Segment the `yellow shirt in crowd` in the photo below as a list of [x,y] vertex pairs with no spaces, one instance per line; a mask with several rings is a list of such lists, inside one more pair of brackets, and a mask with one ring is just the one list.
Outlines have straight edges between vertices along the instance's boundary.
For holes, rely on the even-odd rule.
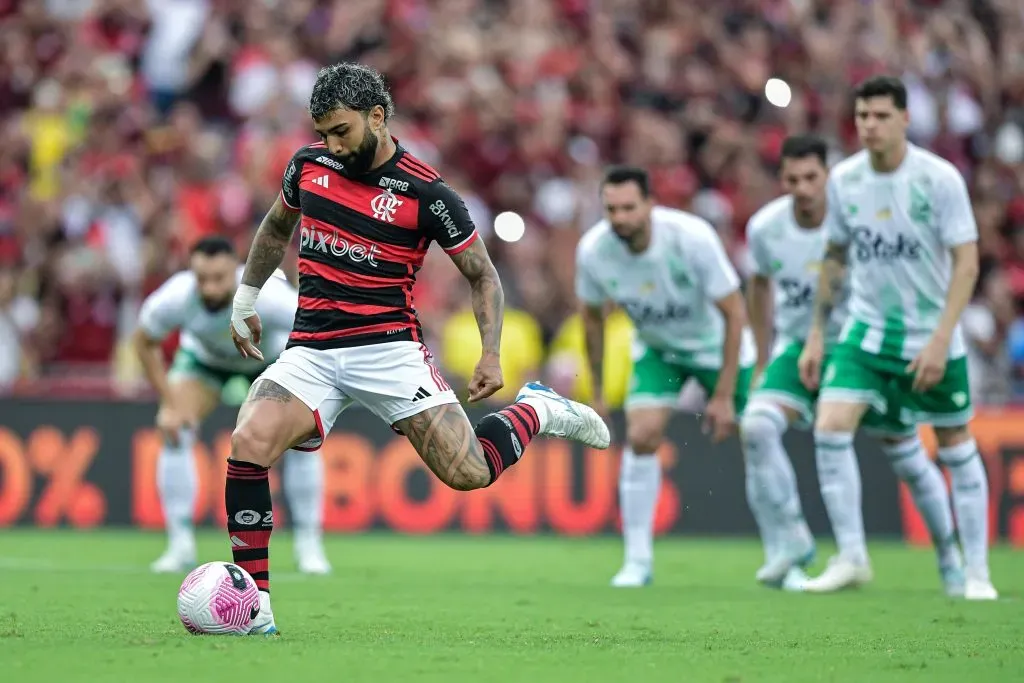
[[[604,375],[603,388],[605,405],[610,408],[622,408],[628,387],[632,365],[633,326],[627,315],[621,309],[616,309],[606,317],[605,326],[603,371]],[[590,404],[593,398],[589,364],[586,354],[583,324],[579,314],[575,314],[562,325],[551,345],[549,356],[553,359],[557,356],[573,358],[576,366],[576,378],[571,399]]]
[[[520,310],[505,309],[501,341],[501,366],[505,386],[494,395],[494,400],[511,403],[524,383],[538,377],[544,358],[544,347],[541,329],[532,316]],[[441,362],[446,371],[459,378],[463,386],[468,385],[481,354],[481,344],[479,330],[472,310],[464,309],[451,316],[444,325],[441,336]]]

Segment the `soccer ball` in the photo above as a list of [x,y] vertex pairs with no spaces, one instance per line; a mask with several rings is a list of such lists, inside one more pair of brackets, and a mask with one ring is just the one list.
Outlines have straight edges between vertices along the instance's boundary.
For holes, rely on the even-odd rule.
[[236,564],[224,562],[211,562],[199,566],[186,576],[180,587],[177,602],[178,615],[185,628],[192,634],[217,634],[240,635],[247,634],[260,609],[259,591],[252,576]]

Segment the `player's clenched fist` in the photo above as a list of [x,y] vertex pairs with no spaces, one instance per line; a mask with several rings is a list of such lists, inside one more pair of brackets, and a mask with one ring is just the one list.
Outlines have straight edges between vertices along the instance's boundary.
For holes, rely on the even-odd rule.
[[469,401],[474,402],[484,399],[492,395],[504,386],[503,377],[498,356],[491,354],[485,354],[478,363],[468,387],[469,391]]

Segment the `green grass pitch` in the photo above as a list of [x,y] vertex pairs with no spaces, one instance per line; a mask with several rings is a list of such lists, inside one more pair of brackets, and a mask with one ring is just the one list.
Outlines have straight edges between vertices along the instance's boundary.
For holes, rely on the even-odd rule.
[[[336,572],[323,579],[295,574],[289,534],[276,532],[272,548],[272,590],[281,638],[194,637],[186,633],[175,616],[175,597],[181,577],[149,575],[144,567],[162,550],[162,535],[127,532],[2,531],[0,541],[0,676],[11,683],[194,682],[474,682],[572,683],[680,681],[745,683],[814,681],[872,683],[916,681],[972,683],[1024,681],[1024,553],[1003,548],[993,550],[993,575],[1004,597],[996,603],[957,603],[942,596],[931,552],[878,542],[871,546],[877,581],[858,592],[826,596],[790,595],[757,587],[752,578],[761,556],[754,541],[659,540],[655,586],[642,590],[614,590],[606,584],[621,561],[618,539],[519,538],[486,536],[405,537],[389,535],[331,536],[328,551]],[[223,534],[204,533],[200,547],[202,560],[231,559]]]

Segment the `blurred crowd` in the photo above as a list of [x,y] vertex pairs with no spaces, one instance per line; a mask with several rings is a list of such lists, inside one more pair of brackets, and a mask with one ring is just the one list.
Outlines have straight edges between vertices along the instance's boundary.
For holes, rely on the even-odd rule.
[[[849,87],[872,73],[902,75],[910,91],[911,138],[955,163],[969,181],[981,236],[984,275],[965,319],[978,402],[1003,403],[1024,395],[1018,381],[1024,356],[1024,3],[1016,0],[238,0],[0,0],[0,386],[25,391],[139,391],[141,377],[127,346],[141,299],[186,262],[187,247],[198,237],[219,232],[233,237],[243,255],[259,219],[276,195],[287,159],[313,136],[305,107],[319,65],[342,60],[366,61],[386,73],[399,110],[391,128],[406,147],[441,171],[466,200],[504,278],[509,309],[504,347],[509,390],[536,373],[586,399],[580,324],[574,313],[572,254],[580,233],[600,218],[597,184],[606,162],[628,162],[650,168],[657,201],[699,213],[716,226],[741,272],[748,271],[743,232],[747,217],[778,192],[775,174],[781,142],[788,133],[815,131],[829,140],[836,160],[856,149]],[[466,288],[442,253],[430,253],[415,298],[433,347],[454,384],[471,371],[477,340]],[[618,315],[611,320],[609,403],[616,403],[628,372],[628,323]],[[527,232],[517,243],[503,242],[493,234],[493,216],[509,209],[526,218]],[[764,99],[764,84],[774,76],[792,86],[792,102],[780,109]]]

